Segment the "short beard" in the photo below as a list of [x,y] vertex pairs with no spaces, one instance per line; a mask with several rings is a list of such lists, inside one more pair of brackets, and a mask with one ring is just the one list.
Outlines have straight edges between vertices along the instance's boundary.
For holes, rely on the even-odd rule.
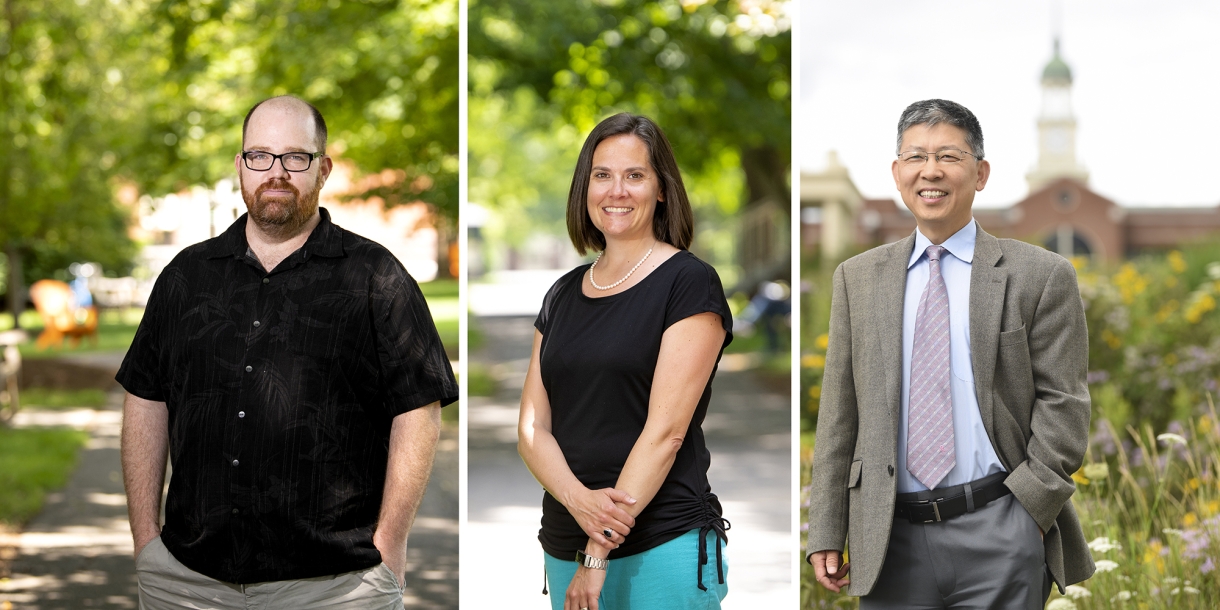
[[[279,239],[289,239],[299,234],[302,229],[317,212],[320,188],[317,184],[303,195],[289,180],[276,179],[260,184],[252,194],[245,187],[244,180],[241,180],[241,193],[247,207],[249,217],[261,231],[271,237]],[[286,197],[265,195],[265,190],[290,190],[293,195]]]

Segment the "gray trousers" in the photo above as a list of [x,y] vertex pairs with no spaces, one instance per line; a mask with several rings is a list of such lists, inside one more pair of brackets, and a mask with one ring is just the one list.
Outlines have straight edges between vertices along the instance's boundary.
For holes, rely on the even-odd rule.
[[976,510],[939,523],[913,524],[905,519],[895,519],[885,560],[878,581],[869,595],[860,598],[860,610],[921,609],[978,609],[1041,610],[1048,596],[1052,581],[1045,565],[1044,550],[1037,523],[1010,493]]
[[400,610],[404,608],[403,595],[396,576],[384,563],[369,569],[330,576],[239,585],[220,581],[194,571],[176,560],[158,536],[142,550],[136,561],[140,610],[292,610],[315,609],[338,610]]

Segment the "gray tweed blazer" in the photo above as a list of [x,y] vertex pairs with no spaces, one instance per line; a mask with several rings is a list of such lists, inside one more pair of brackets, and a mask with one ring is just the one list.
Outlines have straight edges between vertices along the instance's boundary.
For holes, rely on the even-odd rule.
[[[1070,476],[1080,467],[1089,437],[1090,400],[1086,379],[1088,355],[1086,321],[1073,267],[1061,256],[1022,242],[994,237],[978,228],[970,285],[970,336],[975,386],[982,420],[998,456],[1009,475],[1004,482],[1044,532],[1045,560],[1059,589],[1092,576],[1094,565],[1070,497],[1076,488]],[[867,251],[842,263],[834,274],[830,329],[813,461],[807,552],[844,549],[846,540],[852,568],[849,594],[864,595],[873,589],[886,556],[893,517],[896,488],[895,466],[901,390],[903,306],[907,264],[915,242],[914,233],[903,240]]]

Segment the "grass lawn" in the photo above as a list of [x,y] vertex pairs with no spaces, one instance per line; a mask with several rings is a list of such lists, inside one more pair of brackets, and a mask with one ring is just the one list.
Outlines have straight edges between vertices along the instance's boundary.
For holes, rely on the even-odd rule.
[[0,524],[18,528],[40,511],[46,491],[63,487],[76,462],[78,451],[88,439],[88,434],[80,431],[55,428],[11,429],[0,426]]
[[443,279],[420,284],[421,289],[428,304],[442,342],[451,359],[457,359],[459,348],[459,309],[458,292],[459,288],[457,280]]
[[100,408],[105,406],[107,398],[105,391],[98,389],[69,390],[34,387],[22,389],[20,395],[22,407],[55,409],[72,408]]
[[[87,338],[82,340],[78,347],[72,347],[71,341],[65,340],[61,346],[40,350],[35,345],[35,341],[42,328],[42,321],[36,312],[28,311],[23,313],[21,319],[23,327],[30,336],[30,340],[19,347],[23,358],[46,358],[69,354],[105,351],[126,351],[135,335],[143,310],[138,308],[129,308],[118,310],[104,310],[100,315],[97,340]],[[0,331],[14,327],[12,315],[4,312],[0,317]]]

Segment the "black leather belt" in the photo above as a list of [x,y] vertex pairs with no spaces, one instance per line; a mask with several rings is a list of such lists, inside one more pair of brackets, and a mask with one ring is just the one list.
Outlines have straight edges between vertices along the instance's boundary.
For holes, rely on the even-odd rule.
[[895,518],[903,518],[917,524],[939,522],[976,510],[990,502],[1012,492],[1002,483],[1009,473],[1000,472],[969,483],[946,488],[897,495],[895,506]]

